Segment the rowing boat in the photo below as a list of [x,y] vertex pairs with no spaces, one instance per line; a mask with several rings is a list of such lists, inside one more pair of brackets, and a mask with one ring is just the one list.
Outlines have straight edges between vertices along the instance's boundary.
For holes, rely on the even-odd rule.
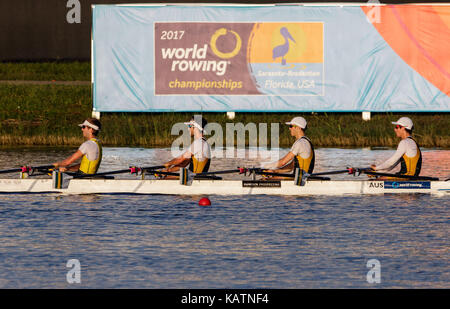
[[131,179],[66,179],[60,188],[55,188],[53,179],[0,179],[0,193],[48,193],[71,194],[159,194],[182,195],[260,195],[264,194],[271,195],[286,195],[293,196],[316,195],[374,194],[399,193],[415,193],[450,194],[450,181],[400,181],[366,180],[307,180],[303,186],[299,186],[290,180],[273,181],[263,180],[193,180],[190,185],[182,185],[179,180]]

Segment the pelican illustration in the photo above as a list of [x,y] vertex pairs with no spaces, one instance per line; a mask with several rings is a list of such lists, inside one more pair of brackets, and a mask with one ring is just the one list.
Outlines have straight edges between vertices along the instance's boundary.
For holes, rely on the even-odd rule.
[[273,48],[273,55],[272,57],[274,61],[278,58],[281,57],[281,63],[282,65],[286,65],[286,59],[283,57],[288,53],[289,49],[289,40],[290,40],[295,43],[296,43],[286,27],[282,27],[280,30],[281,35],[285,38],[285,43],[281,45],[277,46]]

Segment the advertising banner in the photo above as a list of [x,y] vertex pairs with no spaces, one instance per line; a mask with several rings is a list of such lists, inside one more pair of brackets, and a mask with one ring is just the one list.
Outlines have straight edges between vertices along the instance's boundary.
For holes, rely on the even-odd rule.
[[149,112],[154,111],[209,111],[213,112],[236,111],[285,112],[300,111],[450,111],[450,101],[450,5],[342,6],[305,6],[299,5],[267,6],[232,6],[210,5],[197,6],[131,5],[99,5],[93,7],[93,81],[94,111],[109,111]]

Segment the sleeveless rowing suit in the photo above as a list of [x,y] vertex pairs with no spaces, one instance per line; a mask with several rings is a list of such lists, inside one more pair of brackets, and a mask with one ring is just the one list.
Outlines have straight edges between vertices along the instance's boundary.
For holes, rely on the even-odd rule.
[[188,169],[194,173],[200,173],[209,171],[211,153],[210,147],[205,138],[197,138],[190,146],[189,150],[192,154]]
[[416,145],[417,151],[416,150],[416,155],[411,157],[406,154],[406,153],[402,156],[400,160],[401,168],[398,174],[405,175],[413,176],[417,176],[420,174],[422,162],[422,157],[419,145],[418,146],[417,142],[411,137],[406,138],[409,139],[413,141]]
[[97,138],[92,138],[81,145],[79,149],[83,154],[83,155],[79,169],[79,171],[85,174],[92,174],[96,173],[100,165],[102,158],[102,147],[100,142]]
[[315,153],[314,148],[310,139],[305,136],[303,136],[295,142],[290,151],[295,155],[294,160],[294,169],[299,168],[306,172],[311,174],[313,171],[315,163]]
[[397,174],[413,176],[417,176],[420,174],[422,162],[422,157],[419,145],[418,146],[417,142],[410,136],[401,141],[398,146],[397,150],[392,157],[382,164],[376,167],[376,171],[383,170],[391,170],[400,163],[401,165],[401,169]]

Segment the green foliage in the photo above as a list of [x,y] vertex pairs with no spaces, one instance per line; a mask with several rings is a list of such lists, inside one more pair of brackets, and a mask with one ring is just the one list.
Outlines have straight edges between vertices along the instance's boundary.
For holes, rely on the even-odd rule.
[[[450,148],[450,113],[373,113],[371,121],[363,121],[360,113],[236,113],[235,120],[228,120],[225,113],[203,113],[208,122],[221,124],[226,144],[226,123],[256,123],[267,123],[269,146],[271,133],[270,123],[279,123],[279,147],[290,147],[294,141],[285,123],[296,116],[304,116],[308,122],[308,134],[316,147],[342,147],[397,146],[398,140],[395,136],[391,122],[405,115],[413,119],[416,129],[414,134],[420,145],[426,147],[435,147]],[[36,84],[17,85],[0,84],[0,145],[64,145],[77,146],[82,140],[81,132],[77,124],[91,116],[92,109],[91,86],[72,84],[74,85]],[[175,113],[101,113],[103,129],[100,137],[107,146],[138,146],[142,147],[169,146],[177,136],[171,136],[172,124],[188,121],[193,113]],[[91,70],[89,62],[47,62],[45,63],[0,63],[0,80],[71,81],[89,81]]]

